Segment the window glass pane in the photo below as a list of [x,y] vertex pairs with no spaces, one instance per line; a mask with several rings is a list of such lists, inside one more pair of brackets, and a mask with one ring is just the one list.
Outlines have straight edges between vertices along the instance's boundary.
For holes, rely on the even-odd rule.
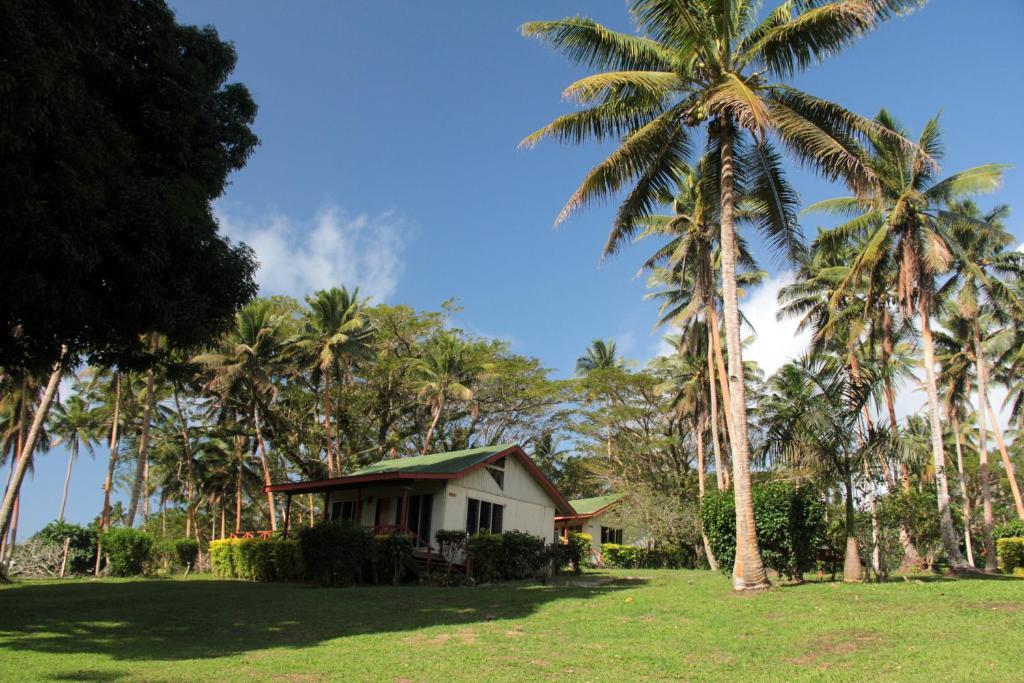
[[491,514],[492,504],[488,502],[482,501],[480,503],[480,516],[479,527],[481,531],[491,531]]
[[340,519],[342,512],[342,502],[336,502],[332,504],[331,511],[331,520]]
[[477,533],[479,529],[478,523],[479,513],[479,501],[475,499],[469,498],[467,508],[467,515],[466,528],[467,534],[472,535]]
[[418,523],[416,528],[419,536],[425,543],[429,544],[431,540],[431,524],[432,502],[432,494],[420,495],[419,516]]
[[494,504],[492,510],[491,529],[493,533],[502,533],[503,513],[503,505]]
[[490,466],[486,469],[501,490],[503,490],[504,476],[504,471]]

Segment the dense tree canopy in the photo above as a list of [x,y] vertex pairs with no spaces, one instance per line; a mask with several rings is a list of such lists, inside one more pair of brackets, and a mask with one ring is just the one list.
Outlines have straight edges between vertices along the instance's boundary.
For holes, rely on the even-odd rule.
[[210,203],[224,191],[229,173],[242,167],[258,142],[250,127],[257,109],[245,86],[226,82],[236,63],[235,50],[212,29],[178,25],[163,0],[86,0],[70,3],[53,0],[3,0],[0,5],[0,219],[5,244],[0,259],[0,365],[41,367],[55,360],[62,345],[104,361],[125,360],[140,349],[139,334],[159,331],[175,346],[202,344],[226,325],[236,309],[254,295],[254,260],[250,249],[219,236]]

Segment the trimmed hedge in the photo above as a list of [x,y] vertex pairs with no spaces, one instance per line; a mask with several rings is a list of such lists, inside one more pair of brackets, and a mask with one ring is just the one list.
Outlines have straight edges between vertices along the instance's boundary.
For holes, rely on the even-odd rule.
[[470,536],[467,541],[467,554],[471,564],[471,575],[480,583],[488,583],[500,581],[503,575],[502,567],[505,557],[505,552],[502,534],[494,534],[485,532]]
[[592,556],[592,535],[585,533],[572,532],[568,534],[568,545],[572,547],[571,556],[571,564],[573,569],[576,573],[580,572],[583,565],[589,564]]
[[620,568],[667,569],[678,569],[690,566],[688,553],[680,547],[663,547],[647,548],[635,546],[606,543],[601,546],[603,559],[607,565]]
[[1024,536],[1024,520],[1011,520],[997,526],[993,530],[993,537],[996,542],[1001,538],[1016,537],[1020,538]]
[[372,533],[350,521],[331,520],[321,522],[311,527],[301,529],[299,533],[299,543],[308,578],[324,586],[344,586],[363,581],[365,569],[372,559],[373,537]]
[[401,581],[406,569],[407,564],[413,556],[413,537],[408,534],[389,534],[373,536],[372,558],[374,578],[376,583],[398,585]]
[[[825,544],[825,506],[817,491],[811,487],[796,487],[786,482],[772,482],[752,487],[756,533],[764,564],[782,575],[796,579],[814,567],[818,552]],[[705,495],[700,511],[701,522],[716,558],[723,569],[731,571],[735,556],[735,504],[733,491],[710,491]]]
[[265,539],[249,538],[251,539],[224,539],[211,542],[209,547],[211,566],[214,573],[221,576],[256,581],[298,581],[304,578],[304,573],[299,543],[292,539],[275,538]]
[[165,538],[156,542],[154,552],[154,558],[165,570],[178,569],[183,570],[190,567],[194,568],[198,557],[199,545],[196,540],[188,538]]
[[996,552],[999,565],[1004,572],[1011,573],[1015,573],[1018,568],[1024,567],[1024,537],[1002,537],[996,543]]
[[148,572],[153,558],[154,542],[150,535],[132,528],[111,528],[101,535],[103,550],[109,561],[109,571],[112,576],[130,576],[143,574]]

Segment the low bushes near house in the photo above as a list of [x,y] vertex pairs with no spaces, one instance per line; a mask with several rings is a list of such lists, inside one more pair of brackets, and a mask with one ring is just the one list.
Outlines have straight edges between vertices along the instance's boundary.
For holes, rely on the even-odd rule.
[[469,537],[467,541],[467,553],[468,559],[471,564],[471,574],[478,583],[490,583],[502,580],[503,576],[503,565],[505,558],[503,535],[484,532]]
[[570,558],[571,567],[575,573],[580,573],[584,564],[589,564],[592,554],[592,535],[585,533],[569,532],[567,539],[567,544],[572,547]]
[[996,543],[996,553],[998,560],[998,564],[1002,571],[1016,575],[1018,569],[1024,568],[1024,537],[1002,537]]
[[150,572],[153,557],[154,545],[153,538],[147,533],[131,528],[123,528],[115,527],[104,532],[101,537],[103,552],[108,559],[108,568],[111,575],[116,576],[133,576]]
[[667,546],[647,548],[643,547],[606,543],[601,546],[602,555],[606,564],[612,567],[622,568],[667,569],[678,569],[691,566],[692,562],[687,551],[679,547]]
[[546,545],[544,539],[524,532],[514,530],[502,533],[502,538],[504,550],[503,575],[504,580],[519,580],[538,576],[544,569],[550,559],[545,550]]
[[413,537],[409,534],[389,534],[373,536],[372,559],[374,577],[375,583],[398,585],[405,573],[407,565],[413,556]]
[[299,543],[304,564],[309,579],[325,586],[344,586],[360,582],[364,577],[364,569],[371,560],[373,543],[373,536],[369,531],[349,521],[332,520],[320,522],[312,527],[302,529],[299,533]]
[[435,539],[437,543],[439,552],[445,561],[445,573],[450,576],[452,567],[455,563],[462,559],[465,552],[468,535],[464,530],[438,530],[435,535]]

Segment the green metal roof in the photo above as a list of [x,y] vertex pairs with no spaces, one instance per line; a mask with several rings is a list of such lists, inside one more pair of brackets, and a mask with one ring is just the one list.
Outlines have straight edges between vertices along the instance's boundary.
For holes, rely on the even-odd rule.
[[618,493],[594,497],[575,500],[569,502],[578,515],[592,514],[618,501],[623,495]]
[[352,473],[346,476],[355,477],[393,473],[414,474],[456,474],[483,461],[500,452],[512,448],[515,444],[501,444],[492,446],[451,452],[439,453],[403,458],[384,460],[358,471]]

